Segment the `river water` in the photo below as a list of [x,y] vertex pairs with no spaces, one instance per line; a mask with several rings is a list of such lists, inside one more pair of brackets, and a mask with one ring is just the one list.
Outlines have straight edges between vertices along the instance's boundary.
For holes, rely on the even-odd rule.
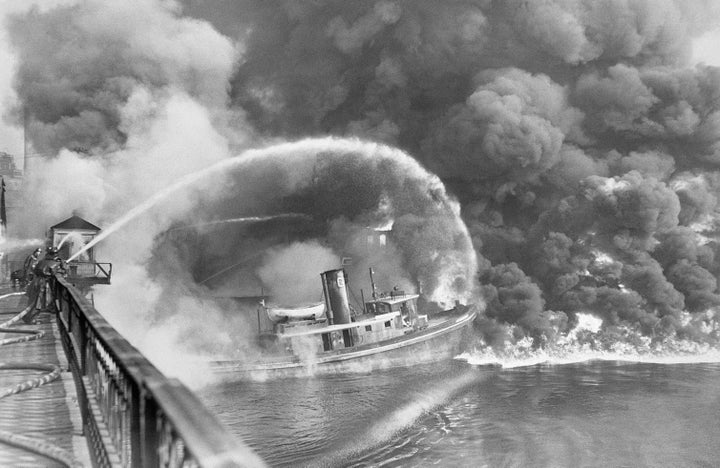
[[666,364],[613,361],[592,361],[570,364],[538,364],[508,368],[473,365],[460,359],[447,362],[380,371],[251,382],[229,381],[200,390],[200,398],[241,438],[272,466],[335,466],[548,467],[720,467],[720,363]]

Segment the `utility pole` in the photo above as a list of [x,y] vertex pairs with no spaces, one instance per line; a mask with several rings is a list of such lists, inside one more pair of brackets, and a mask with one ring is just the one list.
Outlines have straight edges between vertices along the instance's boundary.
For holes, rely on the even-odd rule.
[[23,106],[23,165],[22,163],[23,179],[25,176],[26,167],[27,153],[27,111],[26,106]]

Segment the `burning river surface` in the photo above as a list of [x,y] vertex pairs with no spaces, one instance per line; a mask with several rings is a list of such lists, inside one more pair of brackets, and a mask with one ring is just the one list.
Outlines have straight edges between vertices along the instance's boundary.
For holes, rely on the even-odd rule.
[[643,362],[598,361],[570,364],[523,365],[509,369],[472,365],[458,361],[449,366],[419,366],[360,374],[329,375],[312,378],[218,384],[201,390],[200,396],[210,408],[272,466],[513,466],[560,467],[593,466],[713,466],[720,456],[718,414],[720,378],[720,363],[701,363],[678,365]]

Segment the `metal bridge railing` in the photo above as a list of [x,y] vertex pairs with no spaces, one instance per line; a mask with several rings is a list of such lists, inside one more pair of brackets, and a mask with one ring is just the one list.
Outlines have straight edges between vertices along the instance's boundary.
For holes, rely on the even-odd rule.
[[265,466],[262,460],[249,448],[228,433],[215,416],[208,412],[194,394],[176,379],[166,378],[135,348],[118,333],[73,286],[60,276],[56,276],[53,286],[54,296],[59,309],[58,324],[63,343],[77,388],[84,429],[94,466],[153,467],[246,467]]
[[112,273],[112,263],[86,262],[71,261],[67,265],[66,280],[77,287],[87,286],[95,284],[110,284]]
[[112,264],[107,262],[103,263],[95,262],[84,262],[74,261],[68,263],[68,273],[74,276],[87,277],[110,278],[112,274]]

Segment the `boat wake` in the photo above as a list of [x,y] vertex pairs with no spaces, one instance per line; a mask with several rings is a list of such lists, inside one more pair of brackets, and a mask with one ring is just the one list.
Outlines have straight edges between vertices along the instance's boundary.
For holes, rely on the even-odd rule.
[[503,368],[514,368],[541,365],[564,365],[595,361],[615,361],[665,364],[720,363],[720,346],[715,342],[700,342],[674,337],[658,339],[642,335],[636,330],[630,327],[616,329],[608,331],[601,328],[601,320],[588,314],[578,314],[578,325],[564,337],[553,343],[540,347],[535,346],[531,338],[525,338],[514,343],[507,343],[503,348],[492,347],[480,342],[473,350],[455,356],[456,360],[464,361],[475,366],[495,366]]

